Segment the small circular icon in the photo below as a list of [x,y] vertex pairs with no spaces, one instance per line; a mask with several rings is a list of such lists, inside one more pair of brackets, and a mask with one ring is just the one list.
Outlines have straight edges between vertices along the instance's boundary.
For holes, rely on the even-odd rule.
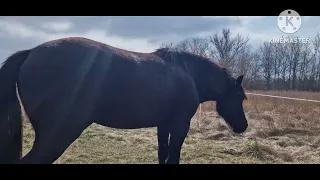
[[300,29],[302,21],[300,16],[296,11],[289,9],[280,13],[279,17],[278,15],[277,23],[280,30],[285,33],[290,34],[297,32]]

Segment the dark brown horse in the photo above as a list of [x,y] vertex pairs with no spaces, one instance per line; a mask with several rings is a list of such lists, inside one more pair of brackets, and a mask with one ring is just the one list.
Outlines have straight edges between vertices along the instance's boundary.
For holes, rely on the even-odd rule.
[[[123,129],[131,129],[153,127],[157,127],[158,145],[158,157],[159,163],[179,163],[181,147],[188,132],[191,119],[195,113],[199,104],[206,101],[217,101],[217,111],[231,127],[235,133],[241,133],[245,131],[248,125],[242,106],[242,102],[246,97],[241,84],[243,76],[233,79],[225,69],[213,63],[209,59],[185,52],[181,52],[165,48],[159,49],[152,53],[140,53],[123,50],[84,38],[65,38],[44,43],[32,49],[20,51],[10,56],[4,63],[0,71],[0,163],[52,163],[61,156],[71,143],[75,141],[88,126],[95,123],[108,127]],[[21,148],[21,127],[20,104],[18,98],[19,96],[35,131],[35,142],[30,152],[20,160]],[[17,97],[16,86],[19,92]]]

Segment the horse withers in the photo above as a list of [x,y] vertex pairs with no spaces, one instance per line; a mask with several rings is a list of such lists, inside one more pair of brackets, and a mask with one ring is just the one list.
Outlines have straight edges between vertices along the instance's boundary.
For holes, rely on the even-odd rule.
[[[150,53],[141,53],[128,51],[97,42],[86,38],[73,37],[55,40],[44,43],[31,49],[17,52],[9,57],[3,64],[0,70],[0,163],[52,163],[61,156],[64,152],[81,134],[87,127],[94,123],[109,127],[121,129],[131,129],[157,127],[158,147],[158,163],[176,164],[180,163],[180,154],[183,143],[189,130],[191,118],[194,116],[199,104],[208,101],[217,101],[217,112],[222,116],[235,133],[241,133],[245,131],[248,125],[243,109],[242,103],[246,96],[241,86],[243,75],[233,79],[225,68],[220,67],[207,58],[189,53],[166,48],[162,48]],[[18,96],[35,131],[35,139],[33,147],[27,155],[21,158],[21,125],[20,104]]]

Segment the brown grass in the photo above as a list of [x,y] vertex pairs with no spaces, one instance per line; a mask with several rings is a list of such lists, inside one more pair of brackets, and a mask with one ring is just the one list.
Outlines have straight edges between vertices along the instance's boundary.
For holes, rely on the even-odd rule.
[[[245,101],[244,106],[249,123],[249,127],[246,133],[240,135],[236,135],[231,132],[223,120],[215,113],[215,103],[209,102],[202,104],[202,111],[201,115],[198,113],[193,117],[191,127],[182,149],[181,158],[182,163],[198,164],[207,163],[316,163],[320,163],[320,103],[304,102],[248,95],[249,100]],[[157,163],[157,141],[156,128],[132,130],[118,130],[104,127],[94,124],[85,130],[79,139],[75,141],[55,163],[60,164],[69,163],[137,163],[141,164],[148,163],[154,164]],[[255,92],[259,93],[292,97],[320,100],[320,93],[300,92],[289,92],[274,91],[270,92]],[[29,123],[26,123],[24,133],[24,155],[30,150],[34,138],[34,134]]]

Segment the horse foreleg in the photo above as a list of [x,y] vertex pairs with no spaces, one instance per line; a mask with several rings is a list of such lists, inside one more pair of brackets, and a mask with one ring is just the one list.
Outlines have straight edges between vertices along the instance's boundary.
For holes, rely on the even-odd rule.
[[166,163],[169,164],[178,164],[180,163],[180,159],[181,149],[185,139],[188,133],[190,126],[190,120],[180,121],[179,120],[175,122],[170,126],[170,132],[169,151],[169,155],[168,159]]
[[168,146],[169,136],[169,128],[165,126],[158,126],[157,130],[158,142],[158,160],[159,164],[165,164],[166,160],[168,157],[168,152],[169,144]]

